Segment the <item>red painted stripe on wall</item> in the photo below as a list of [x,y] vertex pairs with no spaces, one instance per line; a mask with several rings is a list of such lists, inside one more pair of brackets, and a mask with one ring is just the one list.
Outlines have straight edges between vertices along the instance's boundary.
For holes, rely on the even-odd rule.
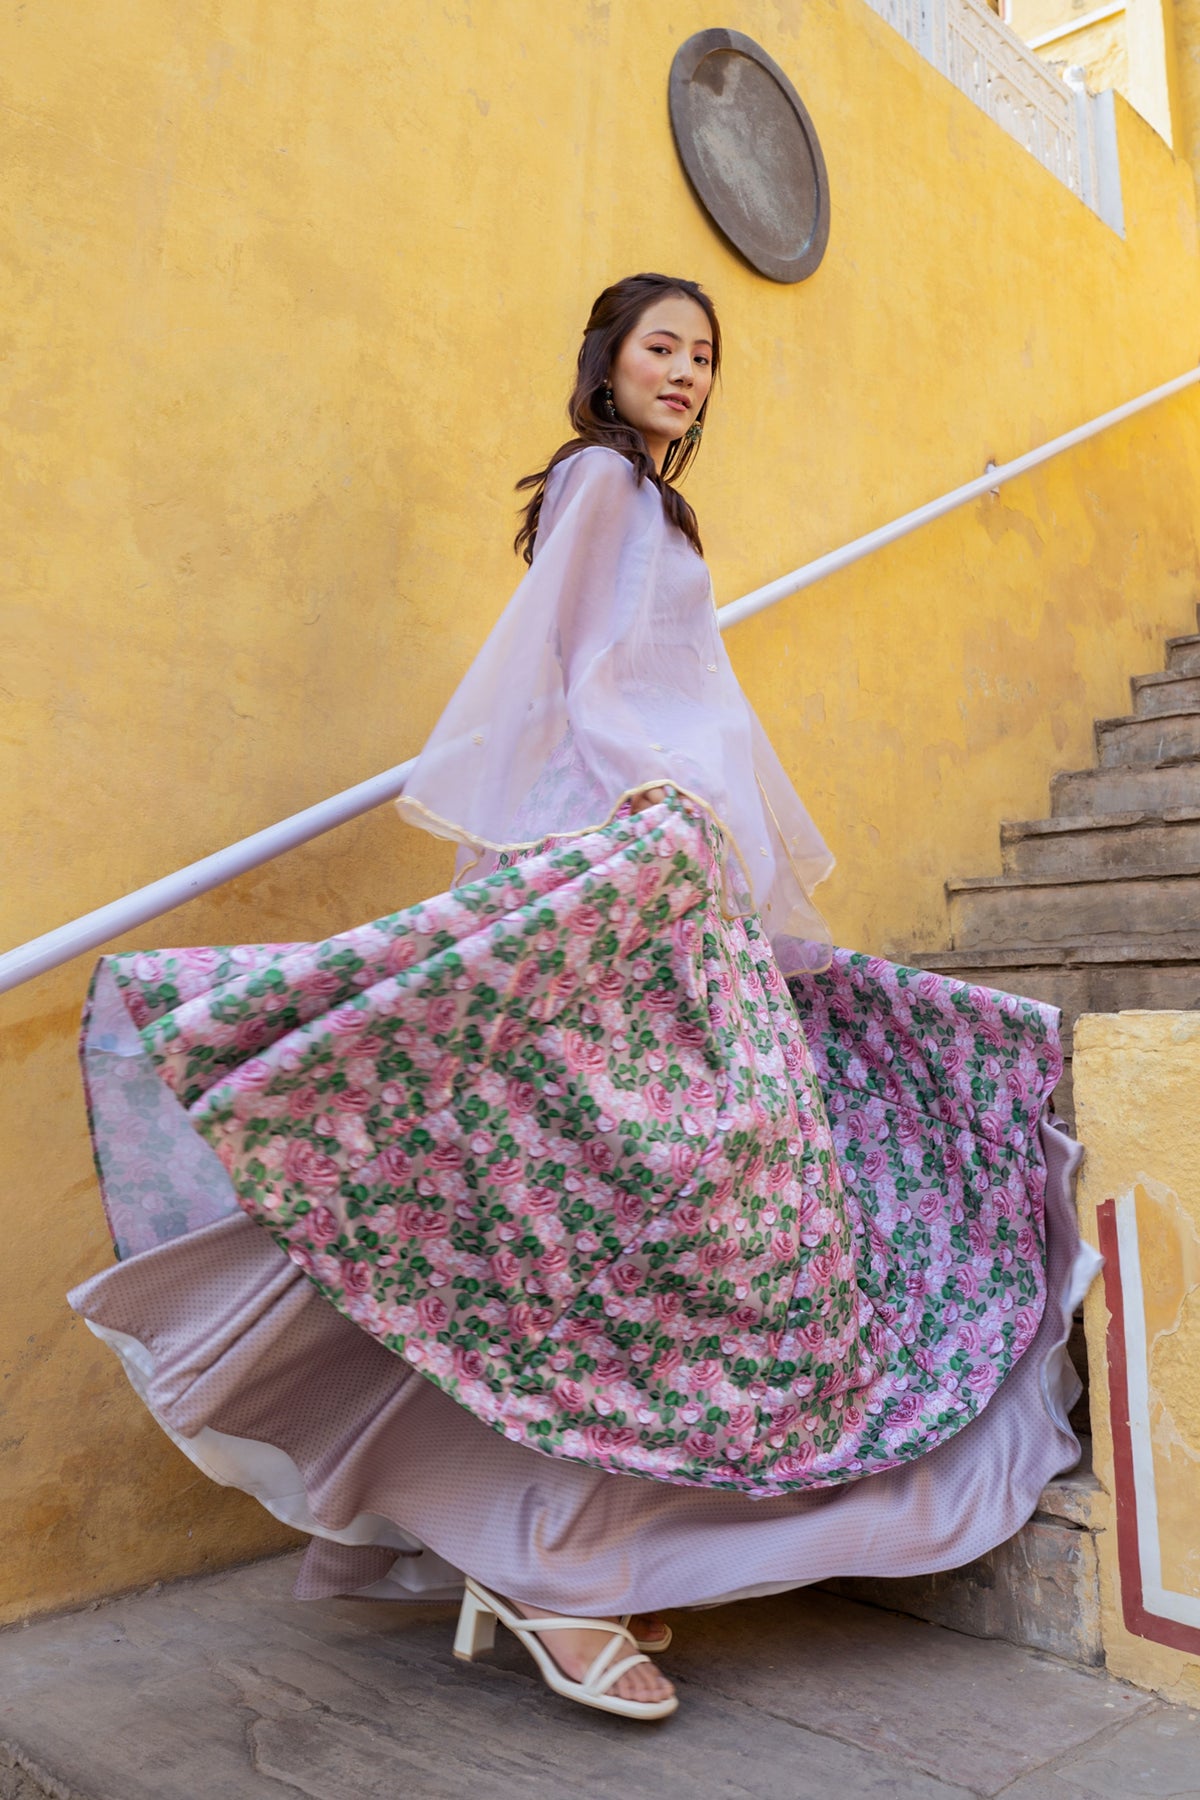
[[1110,1197],[1097,1208],[1099,1247],[1105,1260],[1103,1274],[1106,1304],[1110,1315],[1106,1341],[1111,1425],[1114,1450],[1115,1513],[1122,1610],[1125,1627],[1131,1634],[1186,1653],[1200,1653],[1200,1630],[1152,1613],[1145,1607],[1138,1540],[1138,1516],[1129,1407],[1124,1306],[1115,1203]]

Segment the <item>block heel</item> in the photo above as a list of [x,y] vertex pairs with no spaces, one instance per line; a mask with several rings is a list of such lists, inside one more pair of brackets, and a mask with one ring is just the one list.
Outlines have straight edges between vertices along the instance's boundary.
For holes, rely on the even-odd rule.
[[497,1613],[468,1582],[462,1601],[453,1648],[455,1658],[469,1662],[482,1652],[494,1647]]

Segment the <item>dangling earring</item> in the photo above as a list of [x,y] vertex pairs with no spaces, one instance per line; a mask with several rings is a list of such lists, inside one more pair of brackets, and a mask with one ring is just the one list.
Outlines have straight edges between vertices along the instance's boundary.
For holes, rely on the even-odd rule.
[[703,425],[699,420],[690,425],[684,435],[683,442],[687,445],[694,445],[699,443],[703,434]]
[[618,417],[614,399],[613,391],[610,385],[605,384],[602,390],[604,410],[608,419],[615,422]]

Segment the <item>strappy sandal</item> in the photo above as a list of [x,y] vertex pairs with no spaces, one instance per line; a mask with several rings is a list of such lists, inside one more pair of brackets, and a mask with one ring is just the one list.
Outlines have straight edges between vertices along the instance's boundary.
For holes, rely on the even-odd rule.
[[[637,1650],[634,1636],[624,1625],[609,1626],[600,1620],[559,1616],[528,1619],[517,1613],[505,1601],[468,1576],[452,1653],[466,1662],[493,1646],[497,1619],[516,1635],[535,1660],[547,1685],[556,1693],[583,1705],[633,1719],[656,1720],[672,1714],[679,1704],[677,1695],[653,1702],[623,1699],[609,1691],[632,1667],[651,1659]],[[610,1637],[579,1682],[570,1680],[551,1656],[538,1634],[555,1629],[608,1629]],[[632,1646],[634,1654],[621,1656],[622,1645]]]

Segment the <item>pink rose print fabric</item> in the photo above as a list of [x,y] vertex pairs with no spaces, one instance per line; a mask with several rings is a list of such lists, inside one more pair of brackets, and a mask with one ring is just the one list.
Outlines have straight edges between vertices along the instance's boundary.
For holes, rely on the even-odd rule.
[[[767,1496],[850,1481],[925,1453],[975,1416],[1034,1336],[1045,1300],[1039,1114],[1062,1066],[1050,1008],[841,951],[827,972],[784,984],[756,921],[722,917],[714,892],[716,845],[708,823],[675,798],[593,834],[521,859],[451,893],[317,944],[167,951],[105,959],[95,993],[111,995],[103,1031],[88,1031],[86,1066],[97,1160],[119,1253],[130,1255],[239,1206],[269,1232],[332,1304],[493,1428],[544,1453],[662,1481]],[[195,1166],[167,1156],[183,1108]]]

